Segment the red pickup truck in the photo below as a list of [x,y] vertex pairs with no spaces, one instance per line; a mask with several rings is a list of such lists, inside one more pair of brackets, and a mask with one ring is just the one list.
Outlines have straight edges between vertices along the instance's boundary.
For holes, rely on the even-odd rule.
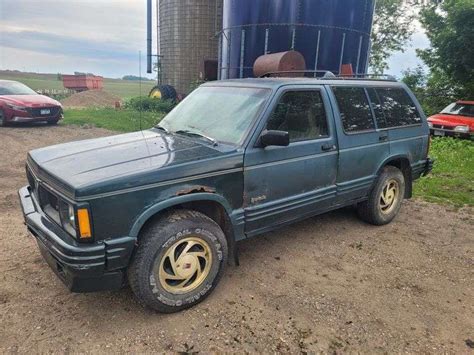
[[474,137],[474,101],[458,101],[449,105],[439,113],[428,118],[428,122],[430,129],[430,133],[435,136],[451,136],[465,138],[470,138]]

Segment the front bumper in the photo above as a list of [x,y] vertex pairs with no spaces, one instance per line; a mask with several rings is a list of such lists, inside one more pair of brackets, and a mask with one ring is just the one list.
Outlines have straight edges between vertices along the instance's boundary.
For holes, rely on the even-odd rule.
[[117,289],[123,286],[125,275],[124,271],[128,264],[135,245],[135,238],[125,237],[103,241],[92,244],[81,244],[77,242],[43,214],[33,194],[31,194],[29,185],[19,190],[19,195],[26,226],[29,232],[34,236],[43,257],[56,274],[72,292],[88,292]]
[[41,122],[54,121],[58,121],[62,119],[64,115],[58,115],[60,116],[52,117],[35,117],[17,116],[13,116],[9,121],[9,122],[14,123],[26,123]]
[[459,138],[470,139],[474,137],[474,133],[472,132],[457,132],[452,129],[431,128],[430,129],[430,134],[435,137],[438,136],[443,136]]

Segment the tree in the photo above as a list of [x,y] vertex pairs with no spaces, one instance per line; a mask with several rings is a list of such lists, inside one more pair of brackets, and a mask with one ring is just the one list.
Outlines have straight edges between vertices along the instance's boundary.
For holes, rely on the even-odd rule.
[[431,115],[439,112],[449,104],[456,100],[459,94],[459,87],[451,83],[448,77],[443,72],[433,71],[428,74],[425,71],[420,65],[414,69],[404,71],[402,80],[413,92],[421,104],[426,114]]
[[421,11],[421,22],[431,43],[431,48],[424,50],[418,50],[417,53],[430,69],[432,76],[445,79],[445,84],[449,84],[453,93],[459,97],[456,98],[470,99],[474,98],[474,0],[446,0],[438,5],[429,6]]
[[372,44],[369,64],[373,72],[381,74],[388,68],[387,61],[391,54],[397,51],[403,51],[404,47],[414,30],[413,23],[416,17],[416,11],[414,11],[413,5],[406,1],[402,0],[377,0],[376,3],[371,39]]

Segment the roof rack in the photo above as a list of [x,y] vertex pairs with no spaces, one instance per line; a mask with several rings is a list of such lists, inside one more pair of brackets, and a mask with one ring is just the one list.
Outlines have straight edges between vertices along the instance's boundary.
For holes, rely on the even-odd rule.
[[285,76],[286,78],[288,74],[300,74],[295,77],[307,77],[306,74],[313,74],[312,78],[316,79],[347,80],[352,80],[356,79],[367,80],[372,80],[389,81],[396,82],[397,80],[394,76],[386,74],[335,74],[330,71],[318,70],[294,70],[290,71],[283,71],[269,72],[264,74],[260,76],[260,78],[279,77]]

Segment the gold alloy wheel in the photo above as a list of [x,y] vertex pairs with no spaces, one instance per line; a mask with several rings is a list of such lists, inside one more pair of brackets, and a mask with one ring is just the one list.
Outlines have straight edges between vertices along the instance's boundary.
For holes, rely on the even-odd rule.
[[380,209],[382,213],[387,214],[391,213],[396,206],[398,202],[400,192],[399,183],[394,179],[389,179],[383,188],[380,196],[379,205]]
[[189,292],[201,285],[208,275],[212,264],[212,253],[208,243],[199,237],[191,236],[176,242],[167,250],[160,263],[159,270],[155,270],[155,277],[158,276],[161,286],[167,291],[173,294],[181,294]]

